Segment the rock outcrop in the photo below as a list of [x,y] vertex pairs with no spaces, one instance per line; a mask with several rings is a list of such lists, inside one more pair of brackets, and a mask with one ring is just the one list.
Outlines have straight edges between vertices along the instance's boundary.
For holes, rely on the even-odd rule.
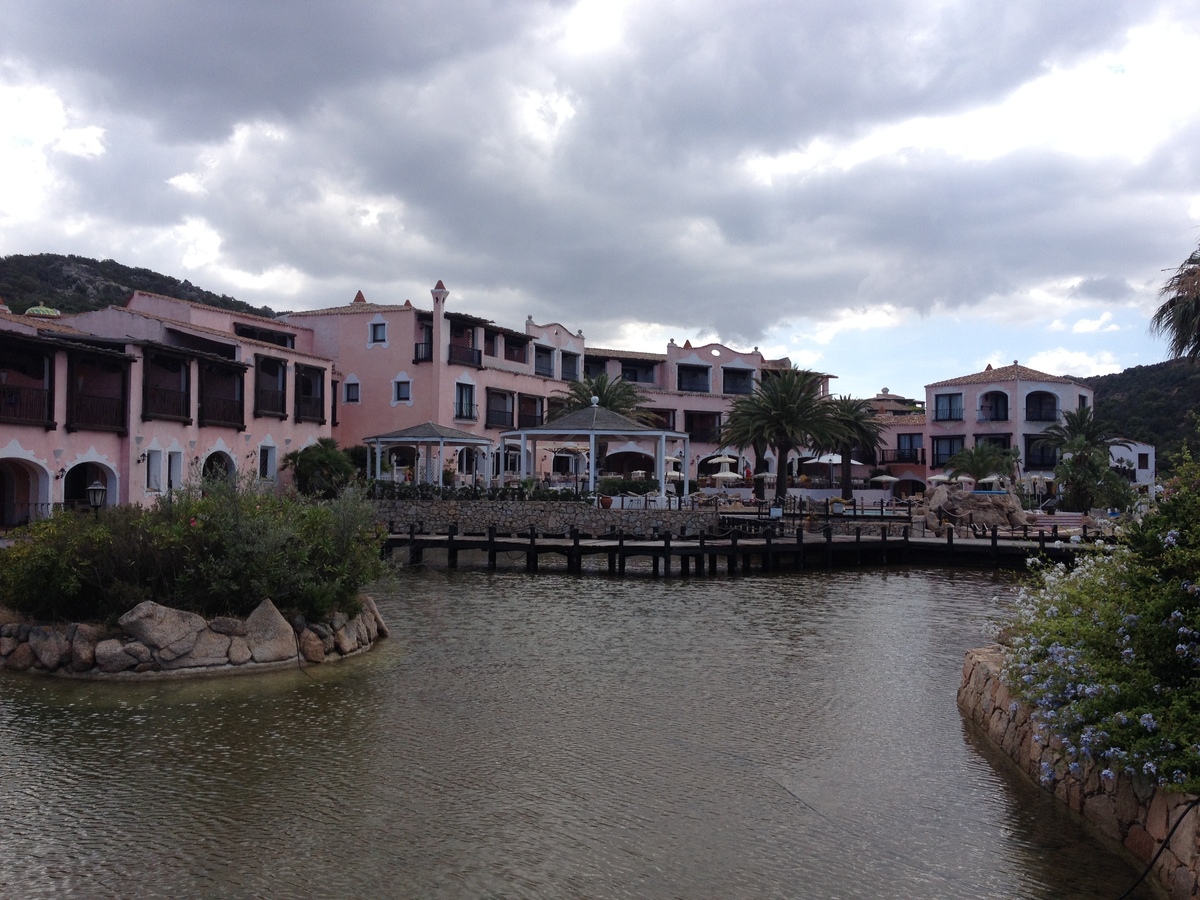
[[319,664],[362,651],[390,633],[373,600],[364,597],[361,613],[351,619],[339,612],[327,623],[308,623],[296,615],[290,623],[269,599],[264,600],[245,621],[224,616],[207,621],[199,615],[166,607],[151,601],[143,602],[120,618],[115,632],[85,623],[58,626],[10,624],[0,625],[0,666],[12,671],[37,671],[83,677],[139,673],[174,673],[253,669],[257,666],[288,663]]
[[1025,511],[1016,495],[1009,493],[982,493],[966,492],[955,486],[940,485],[926,497],[923,504],[913,508],[914,519],[924,518],[928,529],[939,537],[944,536],[947,528],[954,528],[957,535],[964,537],[970,536],[972,526],[981,530],[989,530],[994,525],[1005,527],[1018,527],[1035,524],[1037,520],[1036,514]]

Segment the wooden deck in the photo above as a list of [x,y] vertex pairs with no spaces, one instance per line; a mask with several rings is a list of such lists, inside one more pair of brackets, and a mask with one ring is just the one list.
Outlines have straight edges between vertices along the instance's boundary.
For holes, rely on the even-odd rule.
[[389,535],[384,550],[390,556],[398,549],[407,550],[408,565],[423,565],[427,553],[436,553],[448,568],[459,568],[460,554],[471,553],[466,565],[497,569],[499,558],[523,558],[525,571],[538,572],[544,557],[563,559],[565,571],[581,575],[586,559],[599,564],[588,567],[617,576],[626,575],[628,562],[649,563],[650,574],[657,577],[736,575],[759,571],[763,572],[919,563],[951,565],[1025,568],[1029,557],[1041,556],[1051,561],[1070,561],[1083,544],[1057,540],[1042,530],[1031,541],[1015,537],[1002,538],[997,529],[987,538],[913,537],[910,526],[878,528],[879,534],[864,534],[861,526],[848,533],[837,533],[831,524],[816,533],[768,526],[752,530],[732,529],[718,534],[639,536],[620,534],[585,536],[576,531],[563,535],[540,534],[500,535],[493,528],[486,534],[420,534],[416,529]]

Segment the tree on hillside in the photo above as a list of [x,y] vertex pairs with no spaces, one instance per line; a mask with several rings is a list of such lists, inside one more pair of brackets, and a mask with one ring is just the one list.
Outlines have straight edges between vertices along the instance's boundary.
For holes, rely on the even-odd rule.
[[642,408],[645,398],[641,391],[632,384],[625,381],[619,376],[610,380],[607,374],[603,373],[594,377],[585,376],[581,380],[573,381],[564,389],[556,391],[552,394],[561,404],[551,417],[552,421],[570,412],[590,408],[594,396],[598,406],[644,424],[652,424],[655,420],[654,414]]
[[849,499],[852,495],[851,463],[855,452],[867,457],[863,462],[874,464],[877,450],[881,442],[884,423],[868,400],[841,396],[827,401],[833,425],[832,443],[821,443],[821,451],[836,452],[841,456],[840,477],[841,496]]
[[1169,342],[1171,355],[1175,357],[1186,357],[1193,361],[1200,357],[1200,248],[1197,248],[1166,282],[1160,290],[1160,297],[1166,298],[1151,320],[1151,327],[1153,331],[1166,337]]
[[722,442],[742,447],[756,440],[764,441],[775,453],[777,462],[776,499],[785,498],[788,487],[787,460],[791,451],[803,446],[812,446],[831,443],[835,433],[830,403],[822,395],[822,377],[815,372],[793,368],[767,373],[756,385],[752,394],[739,397],[732,403],[723,431]]

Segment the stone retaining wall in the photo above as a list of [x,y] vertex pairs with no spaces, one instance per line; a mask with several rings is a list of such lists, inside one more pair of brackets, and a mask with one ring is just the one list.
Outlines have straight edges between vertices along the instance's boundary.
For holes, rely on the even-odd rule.
[[485,533],[489,526],[495,526],[499,533],[527,532],[532,525],[539,532],[567,532],[573,527],[585,534],[605,534],[618,531],[649,536],[668,530],[677,535],[684,528],[688,534],[696,534],[717,524],[715,510],[601,509],[584,502],[562,501],[474,500],[408,500],[391,499],[377,501],[381,518],[398,531],[407,531],[409,525],[421,525],[427,533],[444,533],[451,524],[456,525],[460,533]]
[[[995,645],[967,652],[958,699],[959,709],[1032,778],[1098,827],[1101,832],[1120,842],[1139,859],[1148,864],[1195,796],[1165,791],[1149,779],[1120,772],[1111,780],[1099,776],[1103,765],[1082,761],[1078,775],[1071,775],[1061,743],[1056,737],[1042,743],[1035,739],[1037,729],[1028,708],[1014,701],[1002,680],[1003,651]],[[1199,899],[1200,849],[1198,842],[1199,809],[1189,812],[1155,865],[1152,876],[1168,889],[1173,900]]]
[[244,620],[222,616],[208,621],[196,614],[169,608],[150,601],[143,602],[120,618],[117,630],[84,623],[61,626],[10,624],[0,625],[0,665],[11,671],[37,671],[75,677],[117,677],[253,671],[305,662],[315,664],[347,656],[370,647],[376,639],[390,635],[373,600],[364,597],[362,612],[351,619],[340,613],[325,623],[308,623],[299,615],[288,621],[267,598]]

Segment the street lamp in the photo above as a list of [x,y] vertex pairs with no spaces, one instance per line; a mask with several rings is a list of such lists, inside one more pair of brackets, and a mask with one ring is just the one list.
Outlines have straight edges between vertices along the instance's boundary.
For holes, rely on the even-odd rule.
[[99,508],[104,505],[107,490],[106,486],[97,480],[87,487],[88,502],[97,518]]

